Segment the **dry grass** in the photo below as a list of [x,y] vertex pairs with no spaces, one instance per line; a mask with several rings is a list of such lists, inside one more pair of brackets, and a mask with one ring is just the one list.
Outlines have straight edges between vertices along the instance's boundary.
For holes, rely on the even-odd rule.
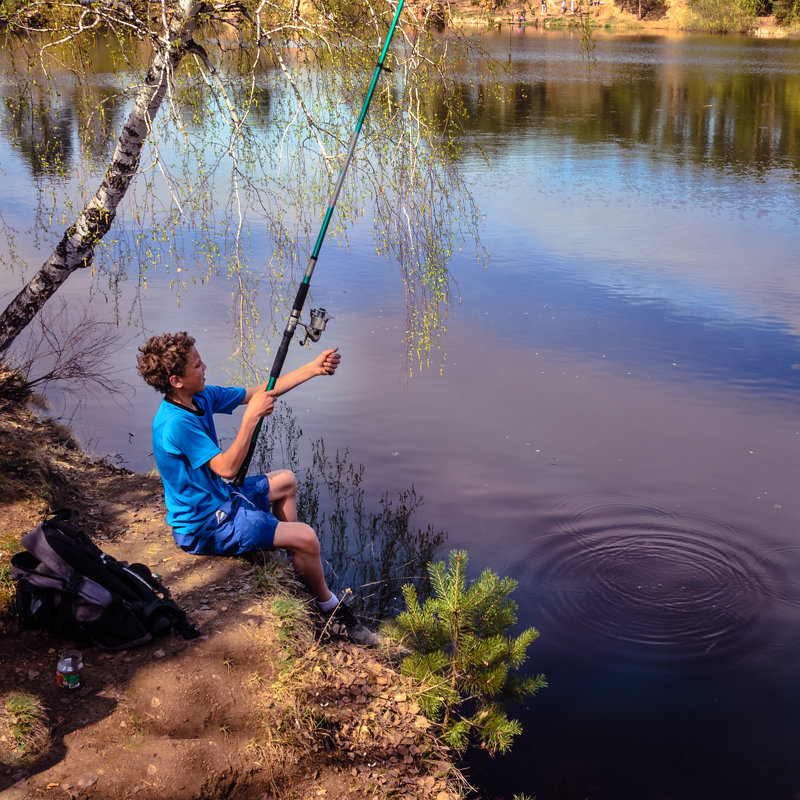
[[3,706],[6,715],[2,725],[8,732],[4,737],[11,746],[3,749],[3,762],[13,765],[24,766],[34,760],[46,747],[49,736],[46,712],[42,702],[37,696],[24,692],[13,692],[6,696]]
[[8,608],[15,595],[16,590],[16,586],[11,577],[11,557],[21,549],[18,536],[14,533],[5,533],[0,536],[0,609]]
[[[253,580],[258,592],[257,604],[266,611],[263,624],[251,629],[251,635],[258,638],[266,659],[274,659],[276,650],[282,655],[279,668],[269,680],[257,673],[238,677],[255,689],[263,729],[245,743],[246,756],[256,764],[281,764],[306,776],[301,785],[293,781],[291,789],[276,782],[271,791],[276,798],[316,796],[323,790],[329,796],[373,797],[378,796],[430,797],[453,800],[463,796],[466,785],[415,699],[419,687],[397,674],[391,665],[398,657],[388,639],[378,650],[367,650],[330,635],[285,561],[276,558],[259,567]],[[335,774],[339,783],[330,783]],[[318,769],[309,771],[309,763]]]
[[360,781],[362,791],[384,796],[433,797],[453,800],[462,797],[468,786],[462,774],[454,767],[448,750],[443,746],[430,722],[424,717],[416,698],[421,688],[396,673],[390,663],[396,659],[389,641],[373,652],[337,639],[328,640],[310,630],[308,605],[293,603],[294,598],[275,596],[270,603],[277,635],[286,656],[280,672],[262,696],[262,712],[268,724],[264,741],[259,743],[272,757],[304,753],[315,761],[336,765]]
[[14,589],[10,576],[10,557],[22,549],[19,539],[50,511],[62,508],[74,509],[78,512],[75,520],[80,524],[87,514],[91,516],[94,499],[102,489],[102,482],[122,472],[112,465],[93,459],[82,450],[69,429],[47,418],[41,418],[29,408],[35,399],[19,375],[0,364],[0,501],[3,505],[3,522],[0,528],[0,622],[8,613]]

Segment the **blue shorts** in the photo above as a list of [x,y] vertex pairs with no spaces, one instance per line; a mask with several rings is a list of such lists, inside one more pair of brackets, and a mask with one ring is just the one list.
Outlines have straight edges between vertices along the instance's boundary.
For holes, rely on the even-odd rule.
[[279,520],[270,513],[268,499],[269,481],[266,475],[247,477],[242,486],[232,489],[231,498],[220,506],[194,535],[190,544],[181,545],[182,549],[192,554],[234,556],[253,551],[274,550],[274,536]]

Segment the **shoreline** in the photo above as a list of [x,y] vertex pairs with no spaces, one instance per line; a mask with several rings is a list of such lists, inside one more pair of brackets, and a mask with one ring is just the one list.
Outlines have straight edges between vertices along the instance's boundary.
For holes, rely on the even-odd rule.
[[[416,701],[421,688],[398,670],[403,653],[388,641],[367,649],[331,635],[321,638],[313,609],[285,559],[276,556],[255,564],[241,559],[186,554],[176,546],[166,521],[160,480],[154,475],[130,472],[86,453],[69,428],[34,412],[35,400],[19,378],[0,364],[0,491],[7,501],[0,531],[0,659],[6,668],[0,688],[0,795],[7,800],[67,795],[85,800],[206,800],[313,797],[373,797],[377,786],[385,795],[461,800],[467,783]],[[100,548],[120,561],[143,564],[160,578],[201,635],[188,641],[172,633],[126,650],[106,651],[90,644],[79,644],[84,663],[80,687],[67,693],[54,680],[58,654],[77,645],[44,629],[23,629],[12,606],[15,588],[10,571],[11,556],[22,549],[20,538],[56,508],[72,509],[70,523],[87,532]],[[19,746],[7,704],[18,697],[36,699],[42,711],[37,742]]]
[[[636,14],[621,10],[612,0],[602,0],[599,5],[591,7],[588,15],[592,33],[627,34],[634,33],[736,35],[752,38],[800,38],[800,27],[786,27],[778,24],[774,15],[756,17],[752,31],[735,33],[716,33],[699,29],[689,24],[689,10],[686,0],[667,0],[663,8],[648,13],[640,20]],[[541,14],[536,0],[528,2],[513,0],[503,8],[489,11],[464,2],[449,4],[449,10],[445,12],[452,27],[484,27],[488,29],[501,29],[505,26],[540,28],[558,30],[580,26],[579,14],[570,12],[561,13],[555,0],[548,0],[548,6],[554,8],[545,15]],[[520,16],[524,11],[526,18],[520,22]]]

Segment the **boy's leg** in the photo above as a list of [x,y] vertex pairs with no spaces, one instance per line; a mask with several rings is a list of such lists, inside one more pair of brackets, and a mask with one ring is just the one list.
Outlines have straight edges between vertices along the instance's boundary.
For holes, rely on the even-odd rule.
[[321,561],[319,541],[313,529],[305,523],[280,521],[275,531],[273,542],[275,547],[279,547],[288,551],[292,560],[296,572],[299,578],[316,600],[323,603],[330,599],[332,594],[326,583]]
[[321,560],[319,540],[314,531],[310,526],[297,520],[297,483],[295,474],[289,470],[278,470],[266,474],[269,482],[268,499],[272,513],[278,521],[273,540],[273,546],[282,548],[289,552],[297,575],[316,600],[324,603],[331,599],[332,595],[325,581]]
[[349,638],[359,644],[374,646],[379,642],[378,636],[363,625],[347,606],[341,603],[328,587],[324,577],[319,540],[314,530],[306,524],[298,521],[296,508],[297,486],[295,475],[289,469],[268,473],[269,485],[268,498],[274,517],[279,520],[274,533],[273,546],[287,550],[292,560],[294,568],[300,580],[314,597],[320,609],[324,614],[333,616],[346,628]]
[[268,501],[271,505],[273,514],[280,522],[297,522],[297,483],[295,474],[289,470],[279,470],[266,474],[269,481]]

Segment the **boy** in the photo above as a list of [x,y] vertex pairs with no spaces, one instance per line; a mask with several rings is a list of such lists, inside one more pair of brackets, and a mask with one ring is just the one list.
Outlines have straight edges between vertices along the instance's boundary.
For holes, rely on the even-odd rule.
[[[195,346],[195,339],[184,332],[151,337],[139,350],[137,367],[145,382],[165,396],[153,420],[153,451],[165,492],[168,520],[177,544],[188,553],[210,555],[236,555],[282,548],[288,551],[298,576],[315,599],[320,610],[345,626],[350,638],[360,644],[376,644],[379,638],[359,622],[347,606],[341,604],[325,583],[318,538],[311,527],[297,520],[296,502],[297,488],[295,475],[286,469],[246,478],[241,488],[226,483],[234,477],[243,463],[258,421],[272,412],[275,398],[313,377],[334,374],[341,358],[335,348],[326,350],[304,366],[278,378],[273,389],[267,393],[265,385],[247,388],[205,386],[205,366]],[[240,427],[231,445],[223,452],[219,446],[212,414],[229,413],[243,403],[246,407]]]

